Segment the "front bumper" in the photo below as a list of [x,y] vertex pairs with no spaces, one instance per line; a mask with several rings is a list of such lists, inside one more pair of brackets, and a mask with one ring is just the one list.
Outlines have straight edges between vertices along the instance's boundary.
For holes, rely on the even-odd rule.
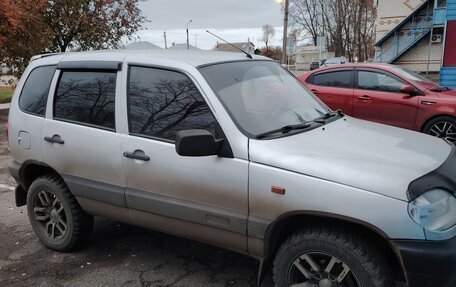
[[403,262],[409,287],[425,287],[429,286],[450,287],[456,286],[456,236],[451,239],[443,241],[394,240],[393,243],[399,251]]

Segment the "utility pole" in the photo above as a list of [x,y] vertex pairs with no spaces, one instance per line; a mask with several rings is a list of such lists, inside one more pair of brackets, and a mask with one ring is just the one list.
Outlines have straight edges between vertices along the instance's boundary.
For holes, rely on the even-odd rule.
[[164,35],[165,49],[168,49],[167,44],[166,31],[164,31]]
[[283,38],[282,57],[282,64],[287,64],[287,52],[288,30],[288,26],[289,6],[289,0],[285,0],[284,7],[284,19]]
[[192,22],[192,18],[187,24],[186,30],[187,38],[187,49],[188,51],[190,47],[188,46],[190,46],[189,43],[189,29],[188,27],[191,22]]

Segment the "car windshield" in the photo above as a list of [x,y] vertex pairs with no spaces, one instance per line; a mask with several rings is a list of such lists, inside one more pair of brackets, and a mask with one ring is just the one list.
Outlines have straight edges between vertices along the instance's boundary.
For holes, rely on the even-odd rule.
[[229,113],[239,128],[250,137],[256,137],[267,132],[296,125],[301,125],[323,117],[331,111],[294,77],[277,63],[270,61],[243,61],[217,64],[201,67],[200,71]]
[[429,90],[434,91],[442,91],[449,90],[448,88],[442,87],[437,84],[431,80],[417,73],[407,69],[404,69],[396,67],[391,69],[394,72],[407,79],[418,83],[422,85]]

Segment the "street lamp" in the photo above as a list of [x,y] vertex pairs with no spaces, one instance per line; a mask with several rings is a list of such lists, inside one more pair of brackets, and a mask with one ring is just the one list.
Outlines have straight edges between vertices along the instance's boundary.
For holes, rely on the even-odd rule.
[[283,35],[283,39],[282,58],[282,64],[286,64],[287,62],[287,52],[288,30],[288,26],[289,6],[289,0],[276,0],[276,2],[282,5],[283,5],[284,11],[284,20]]
[[186,28],[187,40],[187,49],[188,51],[190,47],[189,44],[189,28],[188,28],[190,23],[192,22],[192,18],[187,24]]

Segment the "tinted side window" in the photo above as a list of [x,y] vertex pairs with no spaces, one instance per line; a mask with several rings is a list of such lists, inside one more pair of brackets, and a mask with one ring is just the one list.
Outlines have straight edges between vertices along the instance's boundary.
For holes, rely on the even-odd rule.
[[319,74],[314,75],[313,80],[313,84],[323,86],[335,87],[350,88],[352,87],[352,71],[337,71],[335,72],[330,72]]
[[196,129],[206,129],[215,135],[215,131],[216,121],[207,105],[193,82],[186,76],[180,73],[172,71],[141,67],[131,67],[129,75],[129,98],[128,102],[129,110],[129,127],[130,133],[160,138],[173,141],[177,132],[181,130]]
[[361,89],[390,92],[395,92],[399,93],[402,86],[406,84],[390,76],[380,73],[369,71],[358,71],[358,88]]
[[26,112],[36,115],[44,117],[45,113],[47,100],[50,86],[55,70],[55,66],[42,66],[44,67],[39,67],[33,70],[29,75],[22,90],[19,100],[19,105],[20,109]]
[[68,121],[97,126],[109,129],[115,129],[115,98],[116,72],[104,71],[63,71],[58,86],[54,104],[54,118]]

